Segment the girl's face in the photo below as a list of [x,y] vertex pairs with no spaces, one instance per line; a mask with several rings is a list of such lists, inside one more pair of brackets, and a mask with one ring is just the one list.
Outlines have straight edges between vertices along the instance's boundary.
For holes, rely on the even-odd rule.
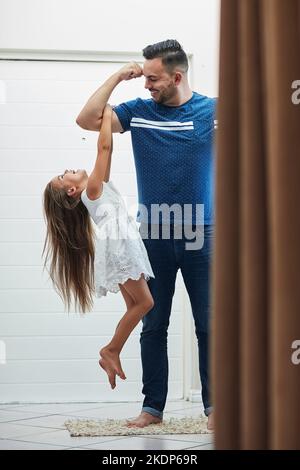
[[53,185],[57,188],[65,190],[66,193],[71,196],[78,196],[81,192],[86,187],[88,176],[84,169],[80,169],[76,170],[65,170],[64,173],[58,175],[54,177],[51,181]]

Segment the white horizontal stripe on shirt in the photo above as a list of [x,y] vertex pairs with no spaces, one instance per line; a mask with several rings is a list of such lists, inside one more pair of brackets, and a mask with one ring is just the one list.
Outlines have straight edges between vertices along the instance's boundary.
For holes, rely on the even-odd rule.
[[173,127],[182,126],[193,126],[193,121],[184,122],[170,121],[154,121],[148,120],[141,118],[134,117],[131,119],[131,123],[139,123],[161,126],[165,126],[163,127],[170,126],[175,126]]
[[173,127],[165,127],[161,126],[144,124],[140,123],[131,123],[130,126],[133,127],[138,127],[156,129],[161,130],[172,131],[176,131],[193,130],[194,128],[193,126],[189,126]]

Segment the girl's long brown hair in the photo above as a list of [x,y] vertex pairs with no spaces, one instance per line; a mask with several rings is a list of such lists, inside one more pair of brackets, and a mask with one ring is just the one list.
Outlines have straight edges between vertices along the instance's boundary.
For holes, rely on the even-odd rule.
[[50,269],[49,274],[56,290],[59,294],[67,307],[69,312],[72,299],[74,299],[76,308],[83,312],[90,311],[93,305],[94,283],[94,233],[90,217],[86,208],[80,198],[75,199],[67,195],[64,190],[56,188],[49,182],[44,191],[43,204],[47,227],[47,231],[42,256],[45,256],[44,269],[49,258],[50,258]]

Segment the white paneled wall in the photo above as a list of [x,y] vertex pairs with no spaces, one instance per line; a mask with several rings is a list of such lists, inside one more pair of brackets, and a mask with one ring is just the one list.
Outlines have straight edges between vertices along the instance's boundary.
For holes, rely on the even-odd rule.
[[[98,366],[98,350],[109,340],[125,308],[121,294],[111,294],[103,299],[96,299],[93,313],[82,316],[73,312],[67,314],[60,299],[49,281],[47,272],[43,273],[41,256],[45,233],[42,209],[42,193],[46,183],[52,176],[69,167],[91,169],[96,155],[97,133],[81,130],[75,123],[75,118],[89,95],[114,71],[122,65],[108,61],[108,63],[27,61],[0,61],[1,102],[0,107],[0,339],[6,343],[7,363],[0,365],[0,402],[25,401],[62,401],[99,400],[112,401],[141,399],[141,369],[139,343],[140,325],[135,331],[123,350],[123,365],[128,377],[112,393],[104,373]],[[180,275],[174,299],[169,338],[170,377],[169,398],[180,398],[183,392],[183,373],[182,318],[184,294]],[[133,159],[129,134],[114,136],[114,151],[111,177],[126,199],[130,208],[136,201],[136,185]],[[120,84],[110,101],[112,105],[138,96],[147,96],[142,79]]]

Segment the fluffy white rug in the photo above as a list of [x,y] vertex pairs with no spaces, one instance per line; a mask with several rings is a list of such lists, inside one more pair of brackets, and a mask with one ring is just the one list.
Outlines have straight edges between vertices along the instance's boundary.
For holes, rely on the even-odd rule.
[[117,420],[113,419],[103,420],[69,420],[64,423],[66,427],[69,431],[71,436],[113,436],[136,435],[147,435],[170,434],[206,434],[211,432],[207,430],[207,418],[202,416],[197,417],[171,418],[163,421],[163,423],[150,425],[145,428],[130,428],[126,426],[127,422],[126,420]]

